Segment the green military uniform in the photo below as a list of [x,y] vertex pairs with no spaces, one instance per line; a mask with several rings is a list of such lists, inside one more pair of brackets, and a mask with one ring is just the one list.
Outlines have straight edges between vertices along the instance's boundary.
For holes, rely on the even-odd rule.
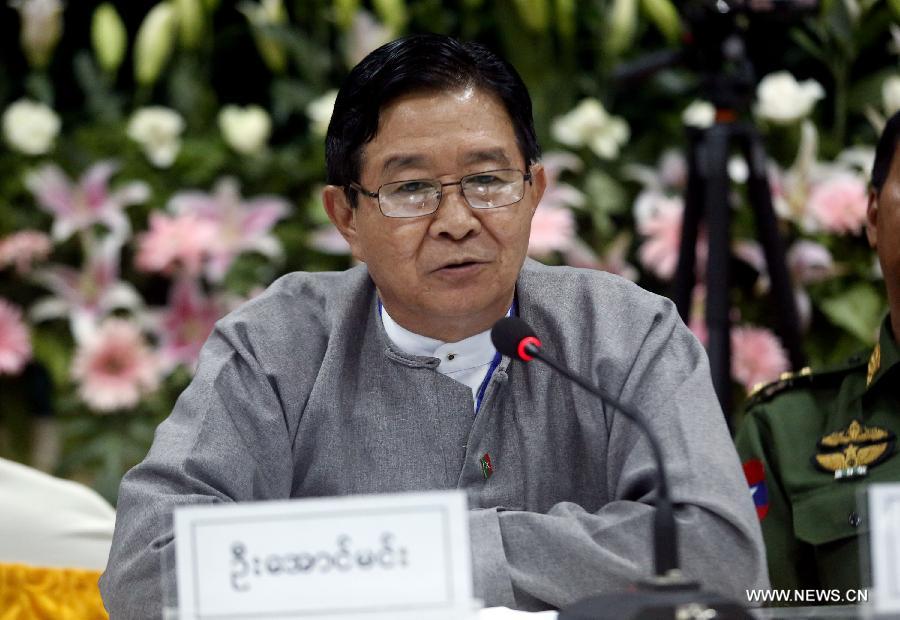
[[771,582],[774,588],[850,589],[861,586],[859,536],[866,528],[857,501],[858,492],[873,482],[900,481],[900,464],[895,437],[900,431],[900,349],[892,336],[889,318],[882,325],[879,341],[873,351],[853,357],[838,368],[822,372],[803,371],[783,376],[781,380],[761,388],[749,400],[746,416],[735,440],[754,496],[766,544]]

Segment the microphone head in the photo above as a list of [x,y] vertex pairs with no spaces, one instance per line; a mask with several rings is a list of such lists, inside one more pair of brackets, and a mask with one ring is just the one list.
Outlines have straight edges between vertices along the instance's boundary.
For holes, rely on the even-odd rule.
[[529,361],[533,358],[524,351],[525,345],[532,344],[540,347],[540,343],[533,329],[523,320],[517,317],[504,317],[495,324],[491,331],[491,340],[495,347],[500,353],[509,357],[523,361]]

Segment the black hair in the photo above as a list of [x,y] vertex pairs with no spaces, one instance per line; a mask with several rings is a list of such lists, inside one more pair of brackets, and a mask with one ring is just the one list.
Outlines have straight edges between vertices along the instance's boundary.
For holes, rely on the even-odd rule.
[[540,151],[534,128],[531,98],[520,76],[512,66],[483,45],[475,42],[461,42],[448,36],[433,34],[417,34],[404,37],[384,45],[372,52],[351,70],[338,93],[326,136],[327,183],[345,188],[354,207],[356,195],[349,190],[349,184],[360,179],[363,146],[373,139],[377,133],[380,113],[385,106],[400,96],[414,92],[435,90],[446,91],[469,87],[479,88],[497,97],[502,103],[510,118],[526,166],[538,160]]
[[871,178],[871,186],[875,191],[879,195],[889,173],[895,152],[900,141],[900,112],[896,112],[888,121],[880,137],[877,145]]

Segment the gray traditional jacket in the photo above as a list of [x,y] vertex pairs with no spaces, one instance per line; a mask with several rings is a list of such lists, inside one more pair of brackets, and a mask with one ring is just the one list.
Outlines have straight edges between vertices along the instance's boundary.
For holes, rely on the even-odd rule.
[[[409,356],[392,345],[379,318],[375,288],[364,265],[339,273],[292,273],[281,278],[264,293],[220,321],[204,347],[197,374],[157,433],[147,458],[124,477],[120,489],[116,530],[107,570],[99,585],[112,618],[160,618],[162,564],[173,565],[172,509],[174,505],[457,488],[468,493],[475,594],[489,605],[535,610],[562,606],[591,594],[620,589],[652,573],[651,527],[654,511],[654,466],[646,438],[622,415],[537,362],[527,365],[504,358],[489,382],[480,411],[473,417],[472,390],[435,370],[439,359]],[[596,271],[543,266],[528,259],[517,282],[518,313],[540,334],[546,351],[589,378],[609,394],[642,413],[662,443],[674,499],[679,502],[680,550],[683,570],[709,588],[745,601],[744,589],[768,586],[765,556],[756,514],[732,443],[711,386],[706,353],[679,318],[672,303],[616,276]],[[495,472],[486,480],[479,459],[489,452]]]

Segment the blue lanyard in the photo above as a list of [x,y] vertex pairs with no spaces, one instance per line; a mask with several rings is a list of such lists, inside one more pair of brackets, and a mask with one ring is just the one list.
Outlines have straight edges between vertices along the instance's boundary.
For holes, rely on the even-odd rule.
[[[480,386],[476,395],[475,414],[476,416],[479,410],[488,385],[496,369],[500,364],[502,357],[499,351],[497,351],[489,367],[485,377]],[[506,316],[513,316],[517,315],[516,301],[515,296]]]
[[490,365],[486,375],[477,392],[475,408],[475,416],[478,413],[487,387],[494,372],[498,366],[501,360],[501,354],[497,351]]

